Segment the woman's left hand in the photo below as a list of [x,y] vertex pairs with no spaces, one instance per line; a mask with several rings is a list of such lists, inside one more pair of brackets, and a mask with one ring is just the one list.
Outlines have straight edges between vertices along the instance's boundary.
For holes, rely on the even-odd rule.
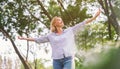
[[94,17],[90,18],[91,19],[86,20],[86,23],[89,23],[96,19],[100,14],[101,12],[100,8],[99,8]]
[[99,16],[101,12],[100,7],[95,15],[95,17]]

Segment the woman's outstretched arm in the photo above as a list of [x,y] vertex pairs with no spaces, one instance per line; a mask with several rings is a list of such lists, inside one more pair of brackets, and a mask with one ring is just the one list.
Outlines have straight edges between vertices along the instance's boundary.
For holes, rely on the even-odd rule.
[[46,35],[47,36],[43,36],[36,38],[27,38],[18,36],[18,39],[22,40],[33,41],[38,43],[42,43],[49,42],[48,36]]
[[87,24],[91,22],[97,18],[100,14],[101,10],[99,9],[95,15],[94,17],[93,15],[93,17],[89,19],[79,23],[72,27],[73,32],[76,33],[84,29],[85,28],[85,24]]
[[35,39],[33,38],[27,38],[18,36],[18,39],[23,40],[31,41],[35,41]]
[[96,19],[100,14],[101,12],[100,8],[95,15],[96,16],[94,16],[91,18],[87,20],[86,19],[86,23],[89,23]]

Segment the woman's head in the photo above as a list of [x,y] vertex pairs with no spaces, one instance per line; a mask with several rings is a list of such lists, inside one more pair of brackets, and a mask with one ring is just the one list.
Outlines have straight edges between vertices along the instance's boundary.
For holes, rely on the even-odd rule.
[[62,28],[64,25],[62,18],[60,17],[55,16],[55,18],[54,16],[51,22],[50,29],[51,27],[51,32],[56,32],[58,30],[55,28],[59,28],[57,27]]

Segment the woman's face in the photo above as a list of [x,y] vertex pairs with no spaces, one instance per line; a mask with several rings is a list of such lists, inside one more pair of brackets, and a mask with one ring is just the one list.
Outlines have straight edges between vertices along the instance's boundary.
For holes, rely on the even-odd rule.
[[55,26],[58,27],[63,27],[64,25],[63,20],[59,17],[57,18],[56,18],[55,22]]

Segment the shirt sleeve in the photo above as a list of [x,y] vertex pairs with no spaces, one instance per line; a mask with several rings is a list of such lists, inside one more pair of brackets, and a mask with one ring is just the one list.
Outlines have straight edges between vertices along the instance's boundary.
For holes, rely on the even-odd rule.
[[72,30],[74,34],[75,34],[80,31],[84,30],[85,27],[86,21],[82,21],[84,22],[81,22],[72,27]]
[[49,42],[48,35],[44,36],[42,36],[38,38],[34,38],[35,42],[38,43],[42,43]]

